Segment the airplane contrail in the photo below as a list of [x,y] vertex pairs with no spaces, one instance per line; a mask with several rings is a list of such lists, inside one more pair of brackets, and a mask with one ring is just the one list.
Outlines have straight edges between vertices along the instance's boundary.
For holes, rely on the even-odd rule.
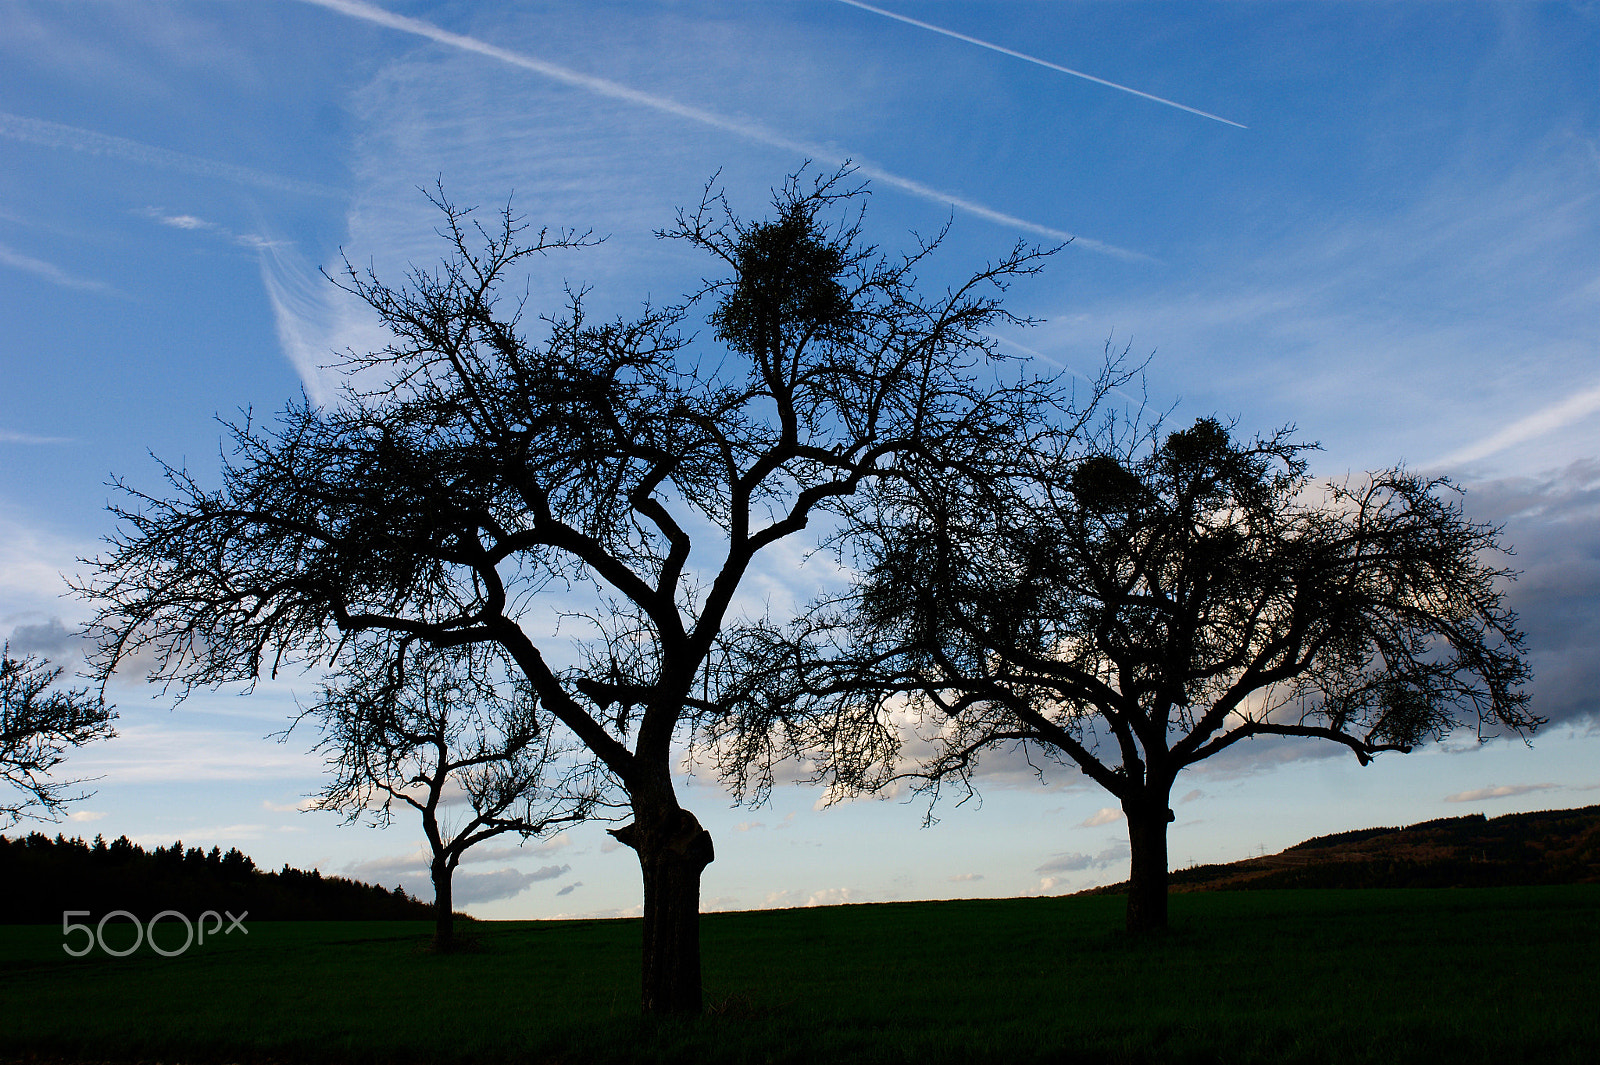
[[1600,411],[1600,384],[1539,410],[1514,422],[1498,431],[1431,464],[1428,469],[1469,463],[1564,427]]
[[53,264],[23,254],[0,242],[0,266],[5,266],[32,273],[65,288],[116,294],[112,287],[100,281],[79,278],[69,274]]
[[[1034,359],[1040,360],[1058,368],[1092,385],[1097,384],[1097,379],[1074,368],[1066,363],[1010,338],[986,332],[985,335],[999,343],[1010,347]],[[1109,390],[1132,404],[1142,404],[1143,400],[1128,393],[1119,388],[1113,388]]]
[[[761,127],[571,69],[498,46],[473,37],[448,31],[425,21],[394,13],[363,0],[302,0],[336,12],[499,61],[605,97],[648,108],[732,134],[741,138],[837,166],[847,161],[846,157],[826,148],[776,134]],[[1007,214],[966,198],[947,193],[873,165],[856,163],[854,168],[864,176],[929,201],[1054,240],[1067,241],[1123,260],[1150,260],[1149,256]]]
[[1205,111],[1063,66],[990,42],[854,0],[838,0],[838,2],[1028,62],[1212,120],[1242,129],[1249,129],[1245,125]]
[[285,177],[245,167],[181,153],[123,138],[38,119],[0,112],[0,136],[31,144],[123,159],[274,190],[323,197],[344,197],[345,193],[329,186]]

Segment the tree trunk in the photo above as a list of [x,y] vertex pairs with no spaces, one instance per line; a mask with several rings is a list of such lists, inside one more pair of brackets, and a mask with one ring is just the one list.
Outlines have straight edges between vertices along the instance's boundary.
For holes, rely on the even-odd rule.
[[448,951],[454,946],[453,925],[452,869],[444,856],[439,856],[432,862],[431,875],[435,891],[435,928],[433,946],[436,951]]
[[674,1014],[697,1013],[702,1009],[701,966],[699,940],[699,896],[702,871],[715,858],[711,838],[690,812],[677,808],[652,818],[636,807],[636,822],[610,833],[637,852],[642,870],[643,894],[642,1008],[645,1014]]
[[1126,931],[1137,934],[1164,929],[1168,926],[1168,871],[1167,836],[1168,824],[1176,818],[1163,796],[1156,800],[1132,800],[1124,802],[1129,834],[1131,862],[1126,918]]

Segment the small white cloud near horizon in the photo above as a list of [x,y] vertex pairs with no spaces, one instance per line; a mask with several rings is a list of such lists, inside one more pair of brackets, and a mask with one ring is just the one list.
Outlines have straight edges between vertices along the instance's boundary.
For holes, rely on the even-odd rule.
[[867,896],[857,889],[846,888],[830,888],[813,891],[808,894],[802,890],[787,890],[771,892],[765,898],[763,909],[813,908],[811,907],[845,905],[867,901]]
[[262,804],[263,808],[273,812],[285,813],[310,811],[315,808],[318,799],[313,796],[307,796],[295,802],[286,804],[277,804],[265,799]]
[[1104,807],[1078,825],[1077,827],[1096,827],[1114,823],[1123,819],[1125,815],[1121,809],[1112,807]]
[[429,867],[429,853],[423,845],[418,844],[414,850],[406,854],[394,855],[348,863],[343,867],[342,874],[353,879],[368,880],[393,873],[426,873]]
[[545,854],[568,848],[572,845],[570,834],[566,831],[561,831],[550,837],[530,846],[524,845],[518,848],[526,853],[539,854]]
[[100,820],[108,816],[107,812],[98,811],[80,810],[69,815],[69,820],[76,822],[85,823]]
[[1103,869],[1128,857],[1129,852],[1128,845],[1124,843],[1116,843],[1102,850],[1099,854],[1071,853],[1058,854],[1035,869],[1035,873],[1046,874],[1069,872],[1077,872],[1093,869]]
[[196,847],[206,850],[201,843],[208,843],[219,847],[224,843],[234,846],[238,841],[259,840],[268,826],[257,824],[233,824],[188,829],[171,833],[147,833],[128,837],[131,842],[142,847],[170,846],[174,842],[183,842],[185,849]]
[[1443,801],[1451,803],[1471,802],[1510,797],[1540,791],[1561,789],[1561,785],[1553,783],[1542,783],[1525,785],[1492,786],[1460,792],[1445,796]]

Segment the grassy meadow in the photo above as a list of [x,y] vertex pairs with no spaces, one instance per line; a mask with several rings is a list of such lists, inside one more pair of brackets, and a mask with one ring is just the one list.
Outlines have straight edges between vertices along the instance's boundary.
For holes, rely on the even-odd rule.
[[[1121,898],[1087,897],[909,903],[707,915],[702,922],[708,1015],[685,1021],[644,1022],[637,1013],[638,921],[503,922],[468,925],[478,951],[442,956],[425,951],[429,927],[420,923],[255,923],[168,960],[143,947],[126,958],[66,956],[60,927],[0,925],[0,1060],[127,1062],[917,1062],[1487,1062],[1590,1063],[1600,1057],[1600,885],[1483,889],[1262,891],[1174,895],[1170,933],[1142,941],[1120,934]],[[163,945],[181,936],[164,925]]]

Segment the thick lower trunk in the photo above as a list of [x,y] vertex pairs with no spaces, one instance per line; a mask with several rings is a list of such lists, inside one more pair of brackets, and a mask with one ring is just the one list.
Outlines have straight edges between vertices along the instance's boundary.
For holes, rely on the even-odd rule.
[[1166,928],[1168,923],[1168,876],[1167,829],[1174,817],[1163,796],[1159,801],[1124,804],[1129,834],[1131,862],[1126,918],[1127,932],[1137,934]]
[[699,939],[699,896],[702,871],[714,858],[711,837],[691,814],[678,808],[658,817],[647,817],[638,809],[636,822],[611,834],[637,851],[641,866],[644,893],[643,910],[642,1005],[645,1014],[698,1013],[702,1007],[701,970]]
[[450,950],[454,943],[453,926],[452,869],[443,860],[433,862],[431,874],[435,892],[435,929],[433,945],[436,950]]

